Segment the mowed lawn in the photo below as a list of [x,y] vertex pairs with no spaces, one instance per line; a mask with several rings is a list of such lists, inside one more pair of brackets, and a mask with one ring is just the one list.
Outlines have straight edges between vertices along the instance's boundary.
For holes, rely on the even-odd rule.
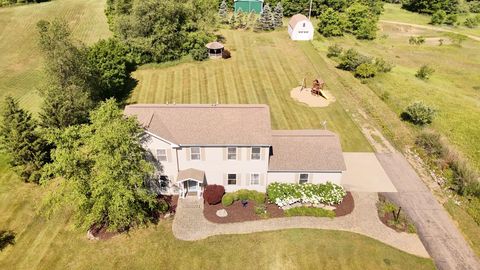
[[3,100],[4,96],[11,95],[20,99],[21,105],[32,111],[37,112],[41,103],[41,99],[37,91],[43,82],[42,65],[42,57],[37,46],[37,34],[36,23],[41,19],[50,20],[58,17],[66,20],[73,31],[73,37],[90,45],[99,39],[111,36],[104,13],[105,0],[56,0],[51,2],[4,8],[0,8],[0,100]]
[[[344,151],[372,151],[370,146],[358,128],[338,101],[325,108],[311,108],[292,99],[289,94],[292,88],[299,86],[303,78],[307,78],[307,84],[310,88],[314,78],[324,78],[329,71],[321,68],[302,50],[301,45],[290,40],[286,31],[278,31],[267,33],[254,33],[250,31],[241,31],[221,30],[226,39],[226,48],[232,52],[232,58],[227,60],[211,60],[204,62],[181,61],[176,64],[142,67],[134,73],[134,77],[139,81],[131,96],[131,102],[142,103],[194,103],[211,104],[215,103],[266,104],[270,106],[273,129],[302,129],[323,128],[322,122],[326,120],[328,129],[332,130],[340,134],[342,144]],[[327,81],[328,90],[334,95],[341,94],[333,81]]]
[[432,261],[407,254],[370,238],[348,232],[300,229],[242,235],[233,235],[212,237],[205,240],[193,242],[180,241],[174,238],[171,229],[172,221],[162,221],[157,225],[151,225],[147,228],[133,230],[128,234],[121,235],[106,241],[95,242],[87,240],[85,232],[77,230],[72,226],[69,213],[63,213],[48,220],[36,214],[43,191],[41,187],[23,183],[6,167],[5,159],[0,156],[0,229],[13,230],[16,234],[16,243],[0,252],[0,269],[434,269]]

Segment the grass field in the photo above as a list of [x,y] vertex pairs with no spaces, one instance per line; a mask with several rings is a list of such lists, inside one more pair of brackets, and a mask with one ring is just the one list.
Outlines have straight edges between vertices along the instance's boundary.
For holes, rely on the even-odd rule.
[[46,220],[35,213],[42,194],[41,187],[22,183],[5,165],[5,160],[0,158],[0,229],[10,229],[16,233],[16,245],[8,247],[0,253],[0,269],[434,269],[432,261],[407,254],[370,238],[347,232],[315,230],[290,230],[242,235],[212,237],[202,241],[190,242],[176,240],[171,231],[171,221],[162,221],[159,225],[133,231],[129,234],[116,237],[107,241],[93,242],[87,240],[85,232],[75,230],[70,223],[68,214],[62,214],[50,220]]
[[[297,86],[305,76],[309,85],[314,78],[327,76],[316,63],[306,55],[301,46],[289,40],[288,36],[283,31],[268,33],[257,33],[239,31],[223,30],[222,34],[226,37],[226,47],[232,51],[232,58],[228,60],[212,60],[205,62],[182,61],[175,65],[159,66],[155,67],[149,66],[143,67],[135,72],[134,76],[139,82],[131,97],[131,102],[146,103],[203,103],[212,104],[216,102],[223,103],[265,103],[270,105],[273,127],[277,129],[298,129],[321,128],[323,120],[327,120],[328,128],[337,132],[341,135],[342,145],[345,151],[372,151],[370,146],[342,106],[340,102],[336,102],[325,108],[311,108],[295,101],[290,96],[291,89]],[[337,87],[329,87],[330,91],[336,96]],[[312,57],[319,57],[313,50]]]
[[57,17],[65,19],[72,29],[74,37],[88,44],[109,36],[110,34],[104,13],[104,0],[57,0],[38,4],[0,8],[0,101],[6,95],[12,95],[20,100],[22,105],[32,111],[37,112],[41,101],[37,90],[43,80],[41,71],[42,65],[41,55],[37,47],[37,36],[36,23],[40,20],[45,19],[49,20]]
[[[391,73],[381,75],[374,79],[367,81],[366,85],[379,96],[386,92],[391,96],[385,102],[396,114],[396,119],[398,122],[398,116],[407,105],[416,100],[421,100],[438,109],[438,115],[431,126],[443,134],[467,156],[477,168],[480,168],[480,126],[478,122],[480,118],[480,68],[480,43],[469,40],[464,42],[460,47],[453,45],[447,45],[439,46],[435,39],[441,38],[448,39],[444,34],[428,30],[416,29],[409,27],[390,25],[383,25],[381,34],[386,36],[370,42],[361,42],[350,37],[331,39],[315,43],[323,55],[325,55],[328,44],[338,43],[347,48],[355,48],[364,54],[375,57],[379,56],[392,62],[396,65]],[[421,65],[429,64],[436,70],[431,79],[426,82],[418,79],[414,76]],[[409,45],[408,40],[412,34],[422,34],[432,41],[419,46]]]
[[[386,20],[402,22],[423,25],[427,25],[431,26],[429,23],[431,19],[431,16],[407,11],[403,9],[401,9],[401,5],[397,4],[393,4],[385,3],[384,8],[384,12],[381,18],[382,20]],[[454,31],[459,33],[472,35],[476,36],[480,36],[480,27],[472,28],[464,27],[463,23],[467,17],[473,16],[473,14],[460,14],[458,17],[458,21],[462,24],[454,27],[445,25],[441,26],[435,25],[435,26],[443,29],[448,30]]]

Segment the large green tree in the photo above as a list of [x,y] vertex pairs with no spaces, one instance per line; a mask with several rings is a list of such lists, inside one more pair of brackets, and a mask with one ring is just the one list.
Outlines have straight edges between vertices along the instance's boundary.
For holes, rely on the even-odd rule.
[[355,3],[349,7],[346,12],[347,16],[347,27],[348,31],[360,39],[375,39],[376,37],[378,16],[367,6],[360,3]]
[[82,228],[88,228],[93,225],[100,226],[105,226],[111,231],[126,229],[131,226],[142,224],[148,221],[156,204],[155,195],[146,188],[146,181],[153,175],[153,165],[147,161],[147,153],[142,146],[143,130],[135,118],[126,118],[113,99],[109,99],[90,114],[90,124],[72,126],[49,135],[49,139],[58,147],[52,152],[53,163],[47,165],[45,175],[57,177],[55,180],[45,180],[46,185],[50,186],[51,191],[44,201],[43,208],[48,215],[68,204],[74,209],[76,225]]
[[111,38],[106,40],[101,40],[89,48],[88,55],[89,64],[96,76],[97,80],[96,95],[102,100],[114,97],[118,100],[123,100],[128,94],[132,86],[134,81],[130,74],[134,69],[135,67],[133,62],[129,56],[129,48],[115,38]]
[[94,100],[98,99],[94,90],[96,88],[97,80],[94,73],[88,63],[88,51],[86,47],[81,44],[75,42],[71,37],[71,33],[65,21],[57,19],[51,22],[45,21],[40,21],[37,25],[39,33],[39,46],[44,55],[46,66],[47,83],[42,88],[42,93],[44,96],[44,101],[40,115],[42,125],[46,127],[61,128],[77,124],[86,122],[89,110],[94,106]]
[[442,10],[448,14],[455,13],[459,13],[460,4],[460,0],[406,0],[402,2],[402,7],[410,11],[421,13],[425,13],[432,14],[437,11]]
[[318,17],[318,30],[322,35],[326,37],[333,36],[342,36],[345,30],[347,24],[345,16],[331,8],[329,8]]
[[41,170],[44,164],[49,161],[49,146],[46,141],[42,139],[38,132],[36,123],[30,113],[20,108],[18,102],[11,97],[7,96],[2,109],[2,117],[0,127],[0,141],[2,148],[10,155],[10,164],[25,182],[38,182],[40,178]]

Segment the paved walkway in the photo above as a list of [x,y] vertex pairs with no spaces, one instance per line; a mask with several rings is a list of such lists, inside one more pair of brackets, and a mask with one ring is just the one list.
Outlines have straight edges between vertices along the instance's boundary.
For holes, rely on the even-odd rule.
[[203,203],[193,198],[189,198],[179,201],[173,224],[173,232],[174,236],[182,240],[192,241],[197,240],[204,239],[210,236],[226,234],[243,234],[257,232],[296,228],[305,228],[349,231],[365,235],[407,252],[413,254],[423,257],[430,257],[417,235],[404,233],[398,233],[384,225],[379,219],[377,214],[375,205],[379,195],[375,193],[353,193],[355,204],[355,210],[349,215],[332,219],[328,218],[302,217],[278,218],[264,220],[243,222],[242,223],[220,224],[211,223],[204,218],[203,211]]
[[480,263],[454,224],[447,212],[436,200],[429,189],[425,185],[403,156],[399,153],[390,153],[388,154],[377,154],[377,157],[397,189],[399,193],[386,193],[385,195],[403,208],[415,223],[420,237],[425,246],[433,258],[438,269],[480,269]]

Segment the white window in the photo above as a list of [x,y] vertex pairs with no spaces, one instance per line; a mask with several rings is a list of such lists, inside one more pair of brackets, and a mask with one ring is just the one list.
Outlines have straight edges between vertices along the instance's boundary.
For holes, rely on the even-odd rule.
[[236,160],[237,158],[237,148],[233,147],[229,147],[228,150],[228,160]]
[[156,157],[157,161],[167,161],[167,158],[166,149],[157,149],[156,152]]
[[259,185],[260,175],[257,173],[253,173],[251,174],[250,183],[252,185]]
[[236,185],[237,183],[237,174],[228,174],[228,180],[227,184],[230,185]]
[[299,184],[303,184],[308,183],[309,178],[309,174],[300,174],[299,180]]
[[253,147],[251,150],[251,159],[254,160],[260,160],[261,156],[260,157],[261,148],[259,147]]
[[191,160],[200,160],[201,158],[200,152],[200,148],[198,147],[191,147]]

